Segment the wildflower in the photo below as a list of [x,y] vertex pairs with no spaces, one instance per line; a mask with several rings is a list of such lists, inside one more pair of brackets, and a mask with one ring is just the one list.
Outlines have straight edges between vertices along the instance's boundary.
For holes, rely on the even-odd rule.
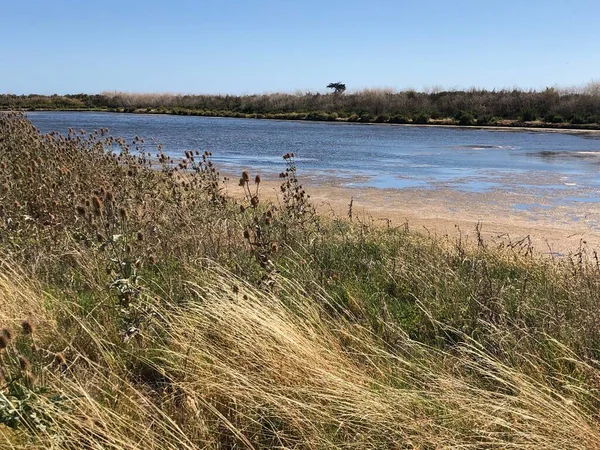
[[260,175],[256,175],[255,179],[255,183],[258,184],[260,184],[261,180],[261,176]]
[[250,176],[248,172],[247,171],[243,171],[242,173],[242,177],[241,179],[245,182],[249,182],[250,178]]
[[251,204],[254,208],[255,207],[259,204],[259,200],[258,196],[253,196],[251,200]]

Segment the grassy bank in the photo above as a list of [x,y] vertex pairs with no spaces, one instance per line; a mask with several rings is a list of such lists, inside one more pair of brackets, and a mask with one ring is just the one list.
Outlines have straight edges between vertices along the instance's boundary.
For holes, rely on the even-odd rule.
[[[125,142],[105,132],[42,136],[20,115],[0,114],[0,246],[2,257],[0,276],[0,360],[2,371],[0,398],[0,441],[7,448],[195,449],[200,448],[498,448],[587,449],[600,447],[598,382],[600,329],[597,324],[600,272],[593,256],[582,249],[572,257],[555,261],[533,257],[528,248],[496,248],[482,242],[468,247],[458,238],[439,240],[395,227],[379,228],[353,218],[325,219],[315,213],[297,175],[293,154],[283,156],[280,200],[268,204],[261,195],[261,179],[243,172],[239,180],[223,181],[209,155],[189,152],[176,162],[140,140]],[[233,200],[233,192],[243,192],[244,200]]]
[[0,109],[43,110],[91,110],[136,113],[151,113],[292,120],[346,121],[363,123],[420,124],[479,126],[544,127],[555,128],[600,129],[600,97],[597,85],[592,84],[583,89],[570,91],[554,89],[539,91],[506,90],[496,91],[479,90],[430,92],[374,90],[365,90],[353,93],[337,94],[304,93],[300,94],[273,94],[237,96],[229,95],[182,95],[109,93],[94,95],[82,94],[59,96],[22,95],[0,95]]

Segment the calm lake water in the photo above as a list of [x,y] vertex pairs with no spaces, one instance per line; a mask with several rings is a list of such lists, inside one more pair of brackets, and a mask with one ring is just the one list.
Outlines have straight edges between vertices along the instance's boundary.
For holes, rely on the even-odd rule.
[[108,127],[111,134],[131,140],[135,136],[161,143],[168,154],[180,158],[185,150],[211,150],[215,163],[226,171],[237,172],[246,169],[263,172],[281,172],[284,167],[282,155],[288,152],[296,153],[300,174],[336,181],[352,187],[450,189],[473,192],[524,190],[542,198],[553,192],[561,192],[560,201],[600,201],[600,134],[580,135],[546,132],[506,131],[428,127],[347,124],[181,116],[78,112],[33,112],[26,115],[43,132],[57,131],[66,133],[69,128],[90,130]]

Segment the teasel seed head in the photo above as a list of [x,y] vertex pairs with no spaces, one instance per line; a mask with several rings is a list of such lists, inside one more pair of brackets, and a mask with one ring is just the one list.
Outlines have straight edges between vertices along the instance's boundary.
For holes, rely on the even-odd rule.
[[22,355],[20,355],[18,359],[19,359],[19,363],[21,370],[25,371],[29,371],[31,367],[31,364],[28,358]]
[[54,360],[57,365],[62,366],[66,365],[66,359],[65,355],[61,352],[59,352],[55,354]]
[[11,330],[7,328],[3,328],[5,329],[2,329],[1,335],[7,339],[9,341],[11,340],[13,335]]
[[95,195],[92,199],[93,208],[94,216],[99,217],[102,213],[103,204],[99,197]]
[[25,335],[30,335],[34,333],[35,329],[35,328],[32,322],[28,319],[24,320],[21,324],[22,330]]

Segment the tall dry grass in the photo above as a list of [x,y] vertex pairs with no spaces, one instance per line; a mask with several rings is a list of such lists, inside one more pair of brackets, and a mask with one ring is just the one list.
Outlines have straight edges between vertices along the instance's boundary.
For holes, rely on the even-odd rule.
[[[40,332],[38,348],[63,348],[69,363],[64,370],[43,366],[37,375],[52,397],[40,392],[28,398],[46,428],[33,433],[15,432],[4,427],[0,431],[5,448],[273,448],[452,448],[587,449],[600,447],[600,434],[592,412],[576,398],[557,394],[551,384],[526,375],[483,350],[469,338],[452,352],[431,348],[408,338],[397,325],[385,324],[397,335],[393,349],[347,315],[332,313],[332,300],[323,293],[318,299],[306,297],[299,283],[281,279],[277,292],[265,294],[225,271],[211,265],[190,284],[193,293],[179,308],[156,306],[151,332],[126,347],[116,339],[112,327],[74,313],[75,305],[46,297],[7,267],[10,277],[2,277],[3,301],[17,308],[25,291],[30,302],[0,317],[1,324],[9,324],[45,304],[46,316],[35,314]],[[30,410],[23,412],[23,421],[29,420]]]

